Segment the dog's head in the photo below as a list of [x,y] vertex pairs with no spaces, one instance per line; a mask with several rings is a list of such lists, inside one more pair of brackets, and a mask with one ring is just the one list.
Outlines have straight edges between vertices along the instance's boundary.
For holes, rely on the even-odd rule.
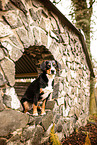
[[41,70],[46,72],[46,73],[50,75],[50,74],[55,75],[56,74],[56,70],[58,70],[62,67],[61,66],[57,61],[53,60],[51,61],[44,61],[40,66]]

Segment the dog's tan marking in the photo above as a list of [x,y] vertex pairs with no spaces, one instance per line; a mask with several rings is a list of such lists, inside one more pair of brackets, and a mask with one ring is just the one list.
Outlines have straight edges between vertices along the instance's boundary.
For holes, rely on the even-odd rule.
[[47,72],[47,74],[50,74],[51,69],[48,69]]
[[45,106],[46,98],[43,102],[42,106],[41,115],[44,115],[45,113]]
[[28,112],[29,108],[29,104],[26,100],[23,104],[25,109],[24,112],[24,113]]
[[33,115],[36,116],[38,115],[37,108],[37,107],[34,103],[33,106]]
[[40,93],[44,93],[43,89],[41,87],[40,89]]

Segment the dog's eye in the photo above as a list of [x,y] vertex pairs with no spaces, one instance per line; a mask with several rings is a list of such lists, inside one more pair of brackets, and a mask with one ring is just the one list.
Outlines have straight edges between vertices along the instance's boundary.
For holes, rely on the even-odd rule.
[[56,63],[53,63],[54,68],[56,65]]
[[49,63],[48,65],[49,69],[51,66]]

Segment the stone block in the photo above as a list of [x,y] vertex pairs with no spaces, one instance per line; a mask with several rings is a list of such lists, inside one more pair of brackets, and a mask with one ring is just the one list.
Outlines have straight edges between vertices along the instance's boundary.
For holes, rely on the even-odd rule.
[[15,89],[12,87],[8,87],[6,90],[6,91],[3,97],[3,103],[9,108],[15,109],[22,110],[22,107],[17,95],[15,92]]
[[32,1],[32,3],[36,8],[41,7],[43,7],[43,5],[40,1],[36,0],[34,1]]
[[64,96],[61,96],[61,97],[57,99],[58,104],[59,106],[63,104],[64,104]]
[[17,48],[23,52],[24,52],[24,47],[22,46],[17,38],[18,37],[14,37],[16,36],[14,35],[10,36],[9,38],[12,42],[12,43],[17,46],[15,47],[19,47]]
[[30,46],[30,42],[28,34],[26,29],[22,28],[18,28],[16,31],[19,37],[19,38],[23,44],[24,47],[27,48]]
[[29,9],[30,14],[33,20],[36,21],[38,19],[39,19],[37,15],[34,11],[32,7],[31,9]]
[[42,125],[45,130],[47,130],[49,126],[50,126],[53,121],[53,113],[52,112],[48,112],[47,115],[42,118]]
[[12,131],[12,135],[8,142],[9,145],[11,141],[12,143],[13,141],[13,145],[15,142],[20,142],[22,132],[22,128],[21,128],[19,129],[18,129],[13,132]]
[[16,11],[9,11],[9,12],[4,14],[3,16],[12,29],[14,29],[22,26],[23,25],[21,20],[17,14]]
[[9,52],[10,58],[15,61],[16,61],[21,57],[23,53],[17,48],[19,47],[16,47],[16,46],[12,44],[7,41],[3,41],[2,44],[3,47],[4,45],[5,49],[6,47]]
[[47,47],[48,41],[48,37],[44,31],[40,31],[41,39],[41,44]]
[[1,21],[0,22],[0,38],[5,37],[11,34],[12,34],[12,30],[11,30],[10,26],[8,26],[5,22]]
[[53,110],[55,103],[55,101],[53,100],[48,100],[46,105],[46,109],[48,109]]
[[57,135],[60,142],[62,142],[60,141],[64,138],[64,134],[61,132],[56,132],[56,136]]
[[45,19],[42,18],[39,25],[43,30],[46,30],[46,26]]
[[16,9],[10,1],[7,1],[7,3],[6,1],[4,5],[6,6],[3,6],[3,10],[8,10],[6,11],[11,10],[12,10]]
[[[46,137],[48,136],[49,138],[51,130],[51,129],[53,125],[53,122],[48,128],[47,130],[44,134],[45,138]],[[54,130],[55,130],[55,129],[54,128]]]
[[35,124],[36,126],[41,124],[42,122],[42,116],[38,116],[40,117],[36,117],[35,120]]
[[57,112],[54,116],[53,121],[56,125],[57,123],[60,118],[60,114],[58,113]]
[[22,11],[19,11],[19,16],[22,22],[25,27],[26,30],[29,30],[29,16],[24,14]]
[[15,83],[15,63],[14,65],[13,61],[9,60],[11,59],[6,58],[5,59],[1,61],[1,67],[5,75],[7,80],[12,87]]
[[7,136],[11,133],[17,129],[25,127],[28,122],[29,117],[27,117],[29,116],[18,111],[12,110],[8,109],[10,110],[5,110],[1,112],[0,113],[0,136],[2,137]]
[[40,34],[39,29],[35,27],[36,28],[33,28],[34,41],[35,46],[36,45],[40,45],[41,40],[40,39]]
[[0,50],[0,60],[1,60],[5,57],[4,52],[1,47]]
[[71,107],[69,112],[69,116],[73,116],[75,112],[75,107]]
[[33,137],[33,135],[35,132],[35,125],[32,125],[25,127],[22,133],[22,135],[21,139],[23,142],[27,140],[28,140]]
[[31,144],[39,144],[44,133],[42,126],[38,125],[37,126],[35,129],[35,133],[34,131],[33,136],[31,140]]
[[2,96],[1,89],[0,91],[0,112],[4,110],[4,108]]
[[59,87],[59,83],[57,83],[54,85],[54,89],[52,97],[53,99],[57,99],[58,97],[59,91],[58,93]]
[[67,138],[70,134],[70,118],[66,118],[66,119],[63,125],[63,132]]
[[10,0],[13,4],[25,13],[27,13],[27,9],[23,2],[20,0],[15,1],[17,0]]
[[7,82],[7,81],[1,73],[0,74],[0,87],[4,86]]

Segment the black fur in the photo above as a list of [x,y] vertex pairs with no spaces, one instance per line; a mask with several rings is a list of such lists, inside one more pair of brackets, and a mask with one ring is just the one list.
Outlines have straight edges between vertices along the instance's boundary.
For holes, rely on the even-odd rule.
[[[25,110],[23,103],[26,101],[32,104],[33,104],[37,105],[38,101],[42,99],[43,92],[40,93],[40,88],[44,89],[44,88],[48,87],[48,82],[49,82],[48,78],[46,74],[47,74],[47,70],[51,69],[52,66],[54,72],[54,67],[56,71],[57,67],[60,67],[57,65],[59,64],[55,62],[57,61],[46,61],[44,62],[40,65],[40,67],[43,72],[44,73],[40,74],[40,76],[30,84],[21,100],[21,104],[22,104],[24,110],[23,111]],[[52,80],[51,88],[53,88],[54,82],[54,80]],[[51,93],[50,92],[46,98],[46,102],[49,97]],[[53,73],[52,74],[53,76]]]

